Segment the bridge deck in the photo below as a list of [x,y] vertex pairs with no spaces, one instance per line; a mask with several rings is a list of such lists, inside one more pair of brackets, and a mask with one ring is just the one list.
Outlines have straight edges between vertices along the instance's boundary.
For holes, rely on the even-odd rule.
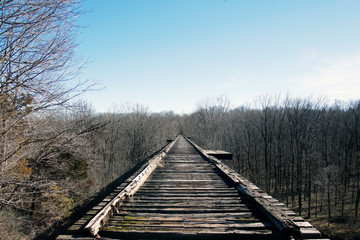
[[156,168],[152,175],[132,198],[125,201],[122,206],[120,212],[111,217],[103,230],[99,232],[100,236],[111,237],[137,238],[148,237],[160,238],[171,237],[193,237],[198,239],[201,237],[208,238],[212,236],[218,239],[222,237],[228,239],[239,235],[253,239],[272,239],[273,231],[272,225],[263,218],[256,215],[251,204],[247,203],[245,198],[239,195],[237,190],[229,185],[223,180],[214,166],[203,159],[200,155],[184,138],[180,138],[169,153],[163,160],[160,166]]
[[290,210],[277,200],[268,195],[215,158],[206,155],[206,152],[193,143],[189,143],[185,138],[181,137],[176,141],[170,144],[163,152],[152,159],[100,203],[69,228],[65,234],[59,236],[57,240],[70,239],[94,239],[87,236],[99,234],[102,239],[288,239],[296,233],[296,238],[307,239],[320,239],[320,233],[310,224]]

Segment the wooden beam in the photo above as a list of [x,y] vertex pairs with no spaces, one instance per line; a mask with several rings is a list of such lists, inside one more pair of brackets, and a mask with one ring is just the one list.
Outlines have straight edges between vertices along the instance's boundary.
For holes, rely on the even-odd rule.
[[229,152],[224,151],[220,150],[204,150],[207,155],[212,156],[220,160],[232,160],[232,154]]

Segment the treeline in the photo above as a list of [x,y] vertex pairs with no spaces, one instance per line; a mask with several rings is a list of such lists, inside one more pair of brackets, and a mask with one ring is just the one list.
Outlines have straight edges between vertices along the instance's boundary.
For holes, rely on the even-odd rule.
[[234,158],[230,165],[267,192],[281,199],[305,217],[316,217],[321,212],[326,212],[328,221],[334,221],[335,217],[350,217],[345,213],[350,213],[352,221],[356,222],[358,218],[360,191],[360,101],[342,102],[337,102],[331,105],[327,104],[321,99],[288,97],[281,99],[275,96],[264,96],[255,100],[253,106],[229,109],[229,101],[225,98],[200,103],[196,111],[187,117],[183,126],[183,132],[188,135],[205,148],[228,150],[234,154]]

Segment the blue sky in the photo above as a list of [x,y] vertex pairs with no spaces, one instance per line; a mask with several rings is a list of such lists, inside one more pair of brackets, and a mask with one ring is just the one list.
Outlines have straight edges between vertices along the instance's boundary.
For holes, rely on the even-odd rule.
[[157,112],[173,110],[177,113],[188,113],[194,110],[198,102],[206,99],[225,95],[231,100],[233,108],[251,102],[258,96],[290,93],[295,96],[326,96],[331,102],[335,99],[346,100],[360,98],[360,1],[352,0],[186,0],[82,0],[83,6],[88,13],[79,19],[79,24],[84,26],[78,39],[80,44],[76,51],[88,64],[81,74],[82,79],[96,80],[100,82],[103,90],[86,94],[82,97],[89,102],[100,112],[109,111],[113,105],[121,105],[125,103],[141,104],[148,107],[150,111]]

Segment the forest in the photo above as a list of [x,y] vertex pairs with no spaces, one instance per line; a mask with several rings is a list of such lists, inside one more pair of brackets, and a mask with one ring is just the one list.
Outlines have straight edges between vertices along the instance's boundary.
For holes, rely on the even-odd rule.
[[327,234],[332,234],[333,239],[359,239],[359,218],[360,182],[360,100],[329,103],[323,98],[301,98],[288,95],[284,97],[264,95],[256,99],[248,106],[232,107],[231,101],[225,97],[204,100],[198,103],[194,113],[179,115],[172,112],[152,113],[144,106],[137,104],[123,105],[107,113],[97,113],[91,105],[81,100],[81,93],[96,89],[96,84],[76,81],[77,75],[83,66],[74,54],[79,27],[73,21],[82,13],[77,0],[35,1],[19,1],[7,0],[1,2],[0,39],[0,239],[32,239],[49,229],[54,229],[71,215],[76,207],[92,200],[99,191],[165,145],[168,139],[174,139],[179,133],[190,137],[203,148],[226,150],[234,154],[233,160],[225,162],[268,193],[278,198],[301,215],[312,220]]
[[359,142],[360,134],[359,128],[360,120],[360,101],[338,102],[331,104],[327,103],[325,99],[309,97],[305,98],[271,96],[265,95],[254,100],[253,106],[244,106],[233,109],[229,109],[229,100],[223,97],[210,101],[199,103],[196,111],[183,119],[182,131],[196,142],[207,149],[218,149],[230,151],[234,156],[232,161],[226,163],[242,175],[250,180],[270,195],[274,196],[301,215],[309,220],[325,234],[330,236],[334,239],[359,239],[360,164]]

